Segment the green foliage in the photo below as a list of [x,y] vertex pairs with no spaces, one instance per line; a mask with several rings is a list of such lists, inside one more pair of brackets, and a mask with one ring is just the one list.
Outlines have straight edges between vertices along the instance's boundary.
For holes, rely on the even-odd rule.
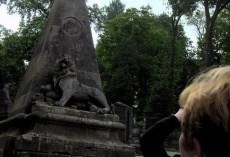
[[180,0],[168,0],[168,5],[171,6],[172,10],[172,15],[177,16],[183,15],[187,14],[188,15],[194,11],[197,7],[198,6],[197,2],[200,0],[186,0],[188,1]]
[[0,71],[4,78],[6,83],[8,83],[10,88],[11,99],[14,100],[14,96],[16,95],[19,85],[24,74],[28,63],[34,50],[34,48],[37,43],[41,30],[41,29],[44,25],[44,17],[34,17],[33,20],[25,25],[21,24],[20,29],[20,31],[14,33],[9,30],[4,29],[6,28],[1,28],[2,34],[2,40],[0,43],[0,57],[1,55],[0,62]]
[[98,32],[102,30],[104,26],[104,21],[106,17],[104,14],[104,11],[103,10],[99,8],[97,4],[95,4],[91,7],[88,7],[90,21],[92,25],[93,23],[94,25],[95,28],[94,28],[96,32]]
[[44,16],[48,17],[49,12],[54,1],[55,0],[9,0],[7,3],[8,9],[10,13],[17,13],[21,15],[23,21],[24,17],[25,18],[30,21],[30,20],[39,15],[46,15]]
[[205,40],[204,39],[205,43],[204,60],[204,65],[206,68],[215,64],[220,64],[220,58],[219,54],[214,51],[213,42],[214,27],[218,16],[223,10],[230,7],[230,1],[228,0],[209,0],[211,1],[205,0],[199,0],[200,4],[202,4],[205,10],[205,21],[206,25]]
[[[212,43],[213,51],[211,60],[213,65],[224,65],[229,64],[230,59],[229,58],[229,49],[230,51],[229,43],[228,39],[229,39],[230,22],[229,15],[230,14],[228,9],[224,9],[220,14],[217,19],[215,23],[214,27],[212,31],[213,35],[212,39]],[[198,10],[195,12],[195,16],[189,19],[189,23],[195,25],[197,29],[198,35],[198,46],[196,52],[197,60],[198,58],[203,61],[205,61],[204,60],[205,44],[206,41],[205,36],[205,23],[205,19],[204,15],[205,14]]]
[[106,19],[109,20],[114,18],[118,15],[124,12],[125,8],[125,5],[119,0],[112,0],[112,3],[111,1],[108,7],[105,7],[105,9],[107,13]]
[[125,8],[125,5],[119,0],[112,0],[112,2],[108,5],[110,6],[105,6],[101,8],[99,8],[97,4],[95,4],[91,7],[88,7],[90,20],[92,24],[94,24],[95,31],[98,32],[102,31],[104,28],[106,21],[114,18],[118,15],[124,12]]
[[4,26],[0,25],[0,41],[2,41],[4,37],[9,35],[13,32],[12,31],[5,28]]
[[10,13],[17,13],[21,15],[22,19],[19,30],[18,32],[13,32],[3,27],[0,27],[0,68],[0,72],[6,83],[8,83],[10,88],[10,96],[13,101],[18,89],[22,78],[25,72],[28,63],[34,50],[35,44],[36,46],[42,27],[43,29],[45,19],[47,18],[51,7],[54,0],[19,0],[10,0],[8,1],[1,1],[0,4],[6,3]]
[[[103,32],[100,36],[96,49],[102,80],[104,91],[110,103],[120,101],[130,106],[133,106],[135,114],[145,112],[147,119],[147,124],[168,114],[174,109],[178,108],[177,100],[179,91],[186,85],[188,73],[185,72],[191,67],[186,66],[187,60],[187,49],[188,39],[185,37],[182,26],[178,26],[178,33],[175,62],[175,74],[172,81],[175,89],[173,97],[169,90],[169,82],[170,52],[170,40],[171,28],[170,17],[164,14],[159,16],[153,15],[149,7],[144,7],[139,10],[133,8],[131,9],[127,9],[125,13],[119,15],[114,19],[107,21]],[[182,74],[186,75],[186,79],[182,78]]]
[[217,19],[217,20],[215,24],[213,34],[214,34],[213,41],[214,57],[214,63],[218,65],[223,64],[229,64],[230,62],[230,47],[229,43],[230,33],[230,11],[228,10],[223,10],[223,11]]
[[[136,98],[141,91],[140,84],[147,85],[148,80],[144,80],[144,75],[150,75],[148,70],[149,61],[151,64],[151,60],[145,60],[150,58],[153,50],[151,46],[149,46],[153,40],[149,38],[155,38],[155,36],[151,36],[151,31],[149,23],[150,18],[146,16],[145,17],[139,12],[135,9],[130,9],[125,14],[121,15],[114,19],[107,22],[105,29],[105,33],[100,35],[101,40],[97,46],[97,52],[99,63],[103,64],[105,70],[100,72],[102,72],[102,80],[106,80],[103,84],[105,90],[108,96],[110,102],[115,102],[118,100],[123,102],[132,106]],[[145,42],[146,39],[146,47],[141,47]],[[147,52],[150,55],[146,55]],[[104,77],[107,79],[103,79]]]
[[25,69],[24,59],[22,56],[23,51],[20,51],[20,47],[22,47],[22,45],[20,41],[17,33],[13,33],[3,39],[5,40],[1,43],[0,56],[1,54],[0,63],[0,71],[3,76],[2,76],[5,80],[6,83],[9,83],[10,87],[11,94],[14,93],[13,95],[15,94],[19,83]]
[[[181,33],[183,29],[181,29],[179,24],[182,17],[182,16],[187,15],[194,11],[197,7],[196,0],[190,0],[186,1],[180,0],[168,0],[168,6],[170,6],[172,10],[171,17],[170,15],[171,21],[170,19],[171,24],[170,37],[170,56],[169,61],[170,59],[169,68],[168,78],[169,82],[168,89],[169,93],[169,97],[168,101],[174,102],[175,100],[175,96],[177,93],[177,91],[175,89],[179,80],[177,75],[181,73],[181,71],[175,68],[177,63],[179,63],[175,61],[181,57],[178,52],[184,53],[183,52],[179,50],[185,50],[185,44],[180,44],[182,43],[178,42],[178,38],[181,38]],[[184,42],[188,40],[184,38]],[[163,110],[165,109],[164,107]]]

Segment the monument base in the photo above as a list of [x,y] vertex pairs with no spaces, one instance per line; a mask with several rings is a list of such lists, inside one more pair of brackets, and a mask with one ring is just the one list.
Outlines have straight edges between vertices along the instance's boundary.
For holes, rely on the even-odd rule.
[[101,115],[91,112],[84,111],[52,106],[50,106],[43,102],[38,102],[32,106],[32,113],[35,113],[39,115],[39,119],[31,130],[25,134],[14,137],[1,137],[0,147],[2,148],[2,156],[5,157],[50,157],[116,157],[135,157],[135,148],[121,142],[118,136],[119,132],[125,129],[125,125],[119,122],[119,116],[109,114]]

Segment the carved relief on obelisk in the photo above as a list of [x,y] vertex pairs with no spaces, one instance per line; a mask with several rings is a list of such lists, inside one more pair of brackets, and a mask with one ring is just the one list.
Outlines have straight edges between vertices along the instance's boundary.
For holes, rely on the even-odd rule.
[[35,93],[39,93],[42,85],[47,84],[52,84],[52,78],[54,74],[58,67],[56,61],[61,58],[63,58],[66,54],[72,57],[76,69],[76,73],[78,77],[78,81],[83,84],[97,89],[102,91],[101,81],[94,47],[91,32],[88,16],[87,9],[85,1],[81,0],[58,0],[54,5],[49,16],[46,24],[31,60],[29,66],[23,79],[15,101],[12,109],[11,110],[10,114],[14,114],[22,112],[29,112],[29,104],[33,98]]

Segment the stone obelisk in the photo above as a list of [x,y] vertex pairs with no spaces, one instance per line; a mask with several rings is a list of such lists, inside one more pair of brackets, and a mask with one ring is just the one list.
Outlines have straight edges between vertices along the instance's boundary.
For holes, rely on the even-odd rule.
[[[97,97],[100,92],[103,95],[100,76],[92,38],[86,3],[86,0],[55,0],[46,24],[44,28],[21,84],[15,100],[9,114],[9,118],[0,122],[0,157],[91,157],[135,157],[135,148],[120,141],[119,133],[125,130],[126,126],[119,122],[119,117],[109,112],[101,112],[108,108],[100,108],[101,113],[95,104],[109,106],[104,96]],[[40,89],[50,89],[48,88],[42,88],[44,84],[58,86],[59,92],[53,91],[60,99],[53,103],[48,101],[46,94],[42,93]],[[78,104],[89,107],[89,110],[80,110]],[[44,99],[36,99],[36,94],[42,94]],[[67,105],[67,100],[70,104],[77,103],[76,108]],[[84,98],[90,96],[86,101],[80,101],[80,98]],[[69,61],[67,56],[71,56]],[[71,65],[68,70],[67,65]],[[102,100],[96,98],[103,98]]]
[[21,112],[28,112],[28,106],[34,93],[39,92],[41,86],[51,79],[53,70],[54,71],[56,67],[57,69],[55,61],[59,58],[63,57],[65,54],[69,54],[74,58],[78,75],[78,80],[82,83],[94,87],[101,89],[101,83],[95,51],[92,38],[86,3],[85,0],[56,0],[50,13],[47,22],[43,31],[40,39],[31,58],[29,66],[25,74],[16,97],[13,107],[10,113],[14,115]]

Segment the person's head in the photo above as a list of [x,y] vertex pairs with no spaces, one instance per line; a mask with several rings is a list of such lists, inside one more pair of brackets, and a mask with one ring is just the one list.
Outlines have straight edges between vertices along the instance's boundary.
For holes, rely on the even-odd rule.
[[184,116],[182,121],[180,143],[180,148],[182,157],[199,156],[211,157],[230,156],[230,90],[230,66],[225,66],[212,69],[197,76],[190,85],[183,90],[180,96],[179,101],[180,106],[184,109]]

